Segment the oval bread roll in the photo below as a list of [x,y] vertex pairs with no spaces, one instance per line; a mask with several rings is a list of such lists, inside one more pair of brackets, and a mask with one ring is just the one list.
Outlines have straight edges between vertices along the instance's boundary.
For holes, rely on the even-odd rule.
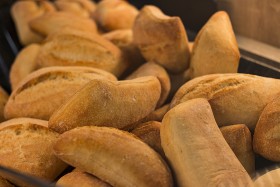
[[179,73],[185,71],[189,66],[189,60],[190,54],[187,35],[183,23],[179,17],[170,17],[163,14],[160,9],[154,6],[146,6],[142,8],[134,23],[133,31],[134,41],[140,50],[146,61],[150,61],[155,62],[161,65],[169,71],[175,73]]
[[79,67],[53,67],[43,68],[34,72],[26,77],[20,84],[12,93],[5,107],[5,118],[8,119],[19,117],[30,117],[40,119],[48,120],[53,113],[58,108],[80,89],[85,85],[92,80],[97,79],[107,79],[112,81],[116,80],[115,76],[105,71],[99,69],[87,67]]
[[75,170],[63,176],[57,181],[56,185],[60,186],[61,187],[112,187],[109,184],[101,180],[96,177],[85,172]]
[[280,185],[279,179],[280,173],[280,169],[275,169],[270,171],[269,171],[266,173],[258,177],[254,182],[254,187],[279,187]]
[[90,173],[116,187],[153,187],[157,186],[164,187],[171,187],[173,184],[171,174],[167,166],[159,155],[147,145],[128,132],[122,131],[114,128],[90,126],[85,127],[79,127],[62,134],[54,146],[54,152],[59,158],[73,166]]
[[170,110],[164,117],[162,124],[160,133],[162,146],[166,156],[174,170],[178,185],[181,187],[187,187],[192,186],[196,187],[215,186],[251,186],[252,182],[248,174],[229,147],[215,121],[211,107],[207,100],[202,98],[198,98],[183,103]]
[[109,31],[121,29],[128,29],[132,28],[135,19],[138,13],[138,10],[133,6],[126,1],[121,0],[103,0],[98,3],[96,7],[96,11],[94,12],[93,16],[100,26],[107,31]]
[[280,80],[252,75],[246,74],[213,74],[196,78],[184,84],[176,93],[171,102],[171,108],[185,101],[196,98],[206,98],[209,102],[212,108],[216,121],[219,126],[225,126],[235,124],[245,124],[250,130],[254,130],[255,127],[260,115],[264,108],[274,97],[280,90]]
[[226,141],[227,142],[234,153],[243,166],[250,175],[253,175],[255,171],[255,156],[253,151],[252,140],[251,132],[249,130],[246,125],[242,124],[238,124],[236,125],[232,125],[220,128],[221,131]]
[[107,126],[122,129],[128,129],[132,124],[145,117],[154,110],[159,99],[161,90],[159,80],[155,77],[149,76],[147,77],[143,77],[131,80],[115,82],[106,80],[97,79],[90,82],[72,97],[71,97],[69,101],[62,105],[51,117],[49,121],[49,127],[57,132],[61,133],[79,126],[87,126],[91,125],[98,126]]
[[253,142],[254,149],[255,153],[259,154],[267,159],[278,162],[280,161],[280,141],[278,137],[278,135],[280,131],[280,93],[275,96],[275,97],[272,102],[268,103],[264,109],[261,114],[254,133]]
[[[7,121],[0,124],[0,165],[31,175],[38,178],[51,181],[55,179],[67,166],[66,164],[56,157],[53,153],[52,148],[58,137],[58,133],[57,133],[47,128],[47,121],[40,120],[28,118],[19,118]],[[30,186],[15,178],[7,175],[1,174],[2,176],[18,186],[26,187]]]

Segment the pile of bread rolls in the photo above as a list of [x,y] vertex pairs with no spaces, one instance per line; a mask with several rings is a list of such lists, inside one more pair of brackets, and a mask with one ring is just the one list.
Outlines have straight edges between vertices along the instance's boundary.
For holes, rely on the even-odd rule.
[[[227,13],[221,11],[214,14],[202,28],[193,42],[189,42],[185,28],[179,17],[168,16],[155,6],[145,6],[139,10],[124,0],[103,0],[98,3],[88,0],[66,0],[44,1],[27,0],[15,2],[11,10],[20,41],[24,47],[18,55],[13,64],[10,73],[12,92],[9,97],[5,90],[0,90],[0,165],[49,181],[63,187],[115,186],[120,187],[171,187],[254,186],[255,166],[255,153],[273,161],[280,161],[280,143],[279,139],[280,125],[280,81],[276,79],[237,73],[240,55],[233,30]],[[29,184],[0,172],[0,184],[4,187],[16,186],[25,187]],[[261,184],[258,178],[256,185]]]

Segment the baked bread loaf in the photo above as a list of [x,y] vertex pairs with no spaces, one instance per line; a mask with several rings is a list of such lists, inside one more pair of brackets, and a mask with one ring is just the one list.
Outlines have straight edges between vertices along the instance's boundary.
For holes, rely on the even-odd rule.
[[262,175],[257,178],[254,182],[254,187],[279,187],[279,183],[280,169],[275,169],[270,171],[269,171]]
[[205,98],[198,98],[180,104],[169,111],[164,117],[162,124],[160,133],[162,146],[166,156],[169,161],[177,179],[178,186],[185,187],[194,186],[194,187],[217,186],[252,186],[251,178],[238,160],[226,142],[215,121],[211,107]]
[[[122,54],[119,48],[99,35],[69,28],[66,28],[49,36],[46,41],[42,46],[40,51],[38,55],[37,62],[39,67],[58,66],[85,66],[97,68],[110,72],[117,76],[121,75],[127,66],[125,62],[123,62]],[[77,43],[79,45],[73,45],[73,43]]]
[[221,131],[226,141],[240,162],[249,174],[253,175],[255,171],[255,156],[253,151],[252,140],[251,132],[249,130],[246,125],[242,124],[238,124],[236,125],[232,125],[220,128]]
[[278,162],[280,161],[280,142],[277,134],[279,133],[280,123],[280,97],[279,99],[280,93],[278,94],[277,94],[273,100],[266,105],[260,116],[254,132],[253,143],[255,153],[259,154],[267,159]]
[[209,74],[222,73],[237,73],[238,68],[239,64],[240,55],[238,47],[234,33],[231,24],[230,20],[226,12],[222,11],[219,11],[212,16],[199,32],[195,40],[192,52],[190,64],[190,74],[192,78]]
[[43,36],[42,36],[38,33],[32,31],[29,26],[29,22],[37,17],[41,16],[42,15],[46,12],[54,11],[54,9],[50,3],[51,2],[45,1],[16,1],[12,6],[11,10],[11,14],[15,23],[16,28],[19,39],[21,44],[24,45],[28,45],[28,44],[41,42],[44,38]]
[[135,70],[142,64],[146,61],[145,60],[140,52],[140,51],[136,45],[133,41],[133,34],[131,29],[123,29],[121,30],[116,30],[103,34],[102,36],[106,39],[110,41],[118,47],[120,48],[123,53],[123,57],[125,62],[126,62],[128,67],[122,76],[122,77],[126,77],[129,74]]
[[60,186],[61,187],[110,187],[112,186],[101,180],[96,177],[85,172],[79,171],[80,170],[75,170],[63,176],[57,181],[56,185]]
[[[20,118],[7,121],[0,124],[0,165],[10,168],[41,179],[52,181],[65,169],[67,165],[59,159],[53,154],[52,148],[58,137],[58,133],[52,131],[47,128],[47,121],[40,120],[28,118]],[[29,186],[18,179],[1,173],[1,176],[6,179],[19,186],[25,187]]]
[[1,86],[0,87],[0,122],[4,121],[5,120],[4,115],[4,108],[7,102],[9,97],[7,93],[6,94],[6,90],[5,92]]
[[132,133],[138,137],[156,151],[163,157],[165,157],[165,155],[161,146],[160,133],[160,131],[161,123],[156,121],[148,121],[150,122],[143,123],[139,125],[134,129],[130,132]]
[[216,121],[219,126],[224,126],[236,124],[246,124],[250,130],[254,130],[255,127],[260,115],[264,108],[274,97],[280,90],[280,81],[277,79],[263,77],[245,74],[214,74],[212,75],[206,75],[192,80],[184,84],[177,92],[173,98],[171,104],[171,108],[185,101],[196,98],[206,98],[209,102],[212,108]]
[[97,28],[95,22],[91,19],[73,15],[73,14],[65,12],[53,12],[47,13],[30,21],[29,25],[30,25],[31,29],[39,33],[44,36],[48,36],[49,35],[64,29],[66,27],[72,28],[73,29],[80,30],[92,33],[97,33]]
[[90,82],[59,108],[51,117],[49,121],[49,127],[57,132],[61,133],[79,126],[87,126],[91,125],[98,126],[107,126],[122,129],[126,129],[130,127],[130,125],[145,117],[152,112],[155,108],[160,96],[160,92],[161,88],[158,79],[155,77],[149,76],[125,81],[113,81],[97,79]]
[[0,186],[3,187],[14,187],[14,185],[13,185],[6,180],[0,176]]
[[97,22],[104,30],[109,31],[121,29],[131,29],[133,25],[135,19],[138,13],[138,10],[133,6],[126,1],[120,0],[103,0],[98,3],[96,7],[96,11],[94,12],[93,16]]
[[134,41],[139,48],[142,54],[147,61],[155,62],[161,65],[169,71],[175,73],[183,72],[185,70],[189,67],[189,61],[190,53],[188,45],[188,40],[186,32],[183,23],[179,17],[170,17],[163,14],[160,9],[154,6],[146,6],[141,9],[139,14],[136,19],[134,24],[133,31]]
[[28,117],[40,119],[48,120],[53,113],[58,108],[85,85],[92,80],[97,79],[106,79],[114,81],[118,80],[113,75],[105,71],[99,69],[87,67],[77,67],[53,67],[43,68],[34,72],[26,77],[20,84],[12,93],[5,107],[5,118],[8,119],[19,117]]
[[151,187],[159,186],[164,187],[169,187],[173,186],[171,173],[163,160],[154,150],[130,133],[113,128],[90,126],[86,126],[73,129],[62,134],[54,146],[54,152],[59,158],[73,166],[91,174],[116,187],[136,187],[140,186]]
[[157,104],[157,108],[161,107],[163,105],[167,98],[169,94],[171,85],[170,84],[170,79],[168,74],[164,68],[152,62],[147,62],[141,66],[126,78],[126,80],[129,80],[141,77],[148,76],[153,76],[157,77],[160,82],[161,86],[161,95],[159,100]]
[[36,62],[37,54],[38,54],[40,49],[40,45],[38,44],[31,44],[22,49],[17,56],[11,67],[10,74],[10,83],[13,91],[19,83],[21,81],[29,74],[34,71],[38,68],[38,66]]

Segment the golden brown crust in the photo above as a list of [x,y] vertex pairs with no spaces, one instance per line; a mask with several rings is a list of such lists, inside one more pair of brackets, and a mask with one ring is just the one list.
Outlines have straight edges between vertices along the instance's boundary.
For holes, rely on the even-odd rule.
[[[37,62],[40,67],[57,66],[87,66],[102,69],[110,72],[117,76],[119,76],[126,69],[127,65],[122,60],[122,54],[119,48],[110,42],[100,36],[96,34],[77,30],[70,28],[66,28],[51,35],[47,38],[46,43],[42,47],[38,55]],[[76,42],[79,45],[71,45]]]
[[159,8],[152,6],[145,6],[140,12],[135,21],[133,29],[134,41],[147,61],[155,62],[161,65],[171,72],[176,73],[182,72],[188,68],[189,64],[189,59],[190,53],[189,51],[187,35],[184,27],[179,17],[169,17],[163,14]]
[[4,89],[0,86],[0,122],[1,122],[5,120],[4,115],[4,109],[9,97],[9,96]]
[[161,123],[156,121],[148,121],[150,122],[143,123],[139,125],[134,129],[130,132],[132,133],[138,137],[156,151],[163,157],[165,157],[165,155],[161,146],[160,133],[160,131]]
[[36,62],[37,55],[40,49],[40,45],[36,44],[33,44],[29,45],[20,51],[12,65],[10,72],[10,81],[12,89],[13,91],[19,83],[21,81],[29,74],[34,71],[38,68],[38,66]]
[[115,30],[102,35],[104,38],[110,41],[117,46],[122,50],[125,62],[128,64],[128,67],[122,76],[126,76],[135,70],[142,64],[146,61],[145,60],[141,54],[140,51],[133,41],[133,34],[131,29],[123,29],[121,30]]
[[96,11],[95,11],[93,16],[100,26],[104,29],[108,31],[116,30],[121,29],[131,29],[133,25],[135,19],[138,13],[139,13],[137,9],[126,1],[120,0],[102,0],[97,4]]
[[78,2],[72,1],[58,0],[54,2],[58,10],[64,12],[70,13],[76,16],[79,16],[87,18],[91,15],[89,13],[83,6],[83,5]]
[[49,127],[57,132],[61,133],[79,126],[87,126],[91,125],[98,126],[108,126],[122,129],[127,128],[132,124],[145,117],[154,110],[160,96],[160,83],[156,77],[149,76],[131,80],[115,82],[106,80],[93,80],[84,87],[59,108],[51,117],[49,121]]
[[112,187],[109,184],[101,180],[96,177],[85,172],[75,170],[63,176],[57,181],[56,185],[58,185],[62,187]]
[[90,126],[82,127],[76,128],[61,135],[54,147],[55,154],[60,158],[71,165],[79,168],[82,170],[92,174],[114,186],[118,187],[125,186],[129,187],[138,186],[144,186],[148,187],[161,186],[163,187],[172,186],[172,178],[169,170],[159,155],[147,145],[130,133],[113,128]]
[[157,108],[161,107],[163,105],[167,98],[169,94],[171,85],[170,84],[170,79],[168,74],[164,68],[152,62],[147,62],[141,66],[126,78],[126,80],[128,80],[140,77],[149,76],[154,76],[158,78],[160,82],[161,86],[161,95],[159,100],[157,104]]
[[62,30],[66,27],[72,28],[78,30],[86,31],[92,33],[97,33],[97,30],[96,25],[94,21],[88,18],[84,18],[79,16],[76,16],[66,12],[51,12],[43,15],[37,18],[32,20],[29,24],[32,29],[33,30],[45,36],[47,36],[60,30]]
[[48,120],[53,113],[58,108],[80,89],[89,82],[94,79],[106,79],[114,81],[116,80],[115,76],[105,71],[99,69],[87,67],[80,67],[76,66],[74,67],[53,67],[43,68],[34,72],[26,77],[20,84],[12,93],[6,105],[5,110],[5,118],[9,119],[17,117],[29,117]]
[[215,121],[211,107],[207,100],[202,98],[198,98],[183,103],[170,110],[164,117],[162,124],[160,133],[162,146],[166,156],[170,163],[174,171],[179,186],[195,186],[199,187],[208,186],[238,186],[242,183],[242,186],[251,186],[252,182],[249,176],[226,142]]
[[6,180],[0,176],[0,186],[3,187],[13,187],[15,186],[11,184]]
[[236,156],[246,170],[249,174],[254,174],[255,170],[255,156],[253,150],[252,142],[252,138],[250,130],[248,129],[246,125],[242,124],[238,124],[236,125],[232,125],[220,128],[221,131],[225,139]]
[[220,11],[213,15],[203,27],[198,34],[195,40],[192,52],[190,66],[190,74],[192,78],[209,74],[220,73],[237,73],[239,63],[240,55],[238,47],[234,33],[231,24],[230,20],[226,12]]
[[[57,139],[58,135],[56,132],[50,130],[46,127],[47,121],[45,121],[30,119],[24,118],[26,119],[14,119],[14,120],[5,122],[0,124],[1,127],[0,132],[0,165],[34,176],[39,178],[51,181],[55,179],[66,167],[66,164],[57,158],[53,153],[52,149],[54,144]],[[11,182],[20,186],[29,186],[22,182],[12,177],[0,174],[5,178],[11,181]]]
[[30,21],[44,13],[44,11],[39,9],[35,1],[16,1],[18,2],[14,3],[11,9],[11,14],[15,23],[19,39],[22,45],[27,45],[31,43],[37,43],[42,41],[43,37],[39,34],[32,31],[31,30],[28,24]]
[[276,162],[280,161],[279,141],[279,137],[280,119],[279,115],[280,113],[280,100],[279,98],[280,94],[277,94],[273,100],[269,103],[266,106],[262,112],[260,116],[257,124],[255,130],[253,140],[254,151],[264,157],[268,159]]
[[279,185],[279,181],[280,169],[276,169],[269,171],[266,173],[258,177],[254,182],[254,187],[278,187]]
[[276,94],[280,91],[280,81],[277,79],[263,77],[245,74],[212,74],[196,78],[186,83],[179,89],[173,98],[171,104],[171,108],[185,101],[195,98],[206,98],[210,103],[213,110],[216,121],[219,126],[225,126],[235,124],[244,124],[248,126],[250,130],[254,129],[260,115],[267,103],[271,101]]

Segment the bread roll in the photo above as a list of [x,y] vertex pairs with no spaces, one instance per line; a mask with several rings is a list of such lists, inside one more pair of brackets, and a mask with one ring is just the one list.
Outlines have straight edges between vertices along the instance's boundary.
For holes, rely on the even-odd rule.
[[230,20],[226,12],[222,11],[219,11],[212,16],[199,32],[195,40],[193,48],[192,53],[190,64],[190,74],[192,78],[209,74],[220,73],[237,73],[239,63],[240,55],[238,47],[234,33],[231,24]]
[[160,133],[162,146],[166,156],[170,163],[174,171],[177,180],[178,186],[182,187],[195,186],[193,187],[218,186],[251,186],[252,182],[248,174],[236,157],[226,142],[215,121],[210,105],[206,99],[198,98],[183,103],[170,110],[164,117],[162,124]]
[[254,182],[254,187],[279,187],[280,185],[279,179],[280,173],[280,169],[275,169],[270,171],[269,171],[266,173],[258,177]]
[[38,66],[36,62],[37,55],[39,51],[41,46],[37,44],[31,44],[24,48],[20,51],[12,65],[10,72],[10,81],[12,89],[13,91],[19,83],[21,81],[29,74],[34,71],[38,68]]
[[[47,126],[47,121],[40,120],[28,118],[19,118],[4,122],[0,124],[0,142],[1,146],[0,151],[0,165],[1,165],[38,178],[50,181],[54,180],[66,167],[67,165],[56,157],[53,153],[52,149],[54,144],[58,137],[57,133],[48,129]],[[13,177],[1,173],[2,176],[18,186],[26,187],[31,185],[26,184],[22,181]]]
[[[49,36],[39,52],[37,62],[40,67],[57,66],[85,66],[97,68],[110,72],[118,76],[122,74],[127,67],[125,63],[122,58],[122,54],[119,48],[113,44],[102,37],[93,33],[90,33],[69,28],[66,28]],[[78,45],[73,45],[74,42]]]
[[110,187],[112,186],[105,182],[104,182],[96,177],[85,172],[75,170],[63,176],[57,181],[56,185],[63,187]]
[[138,14],[138,10],[133,6],[126,1],[120,0],[102,0],[97,4],[96,11],[95,11],[93,16],[100,26],[107,31],[109,31],[121,29],[131,29],[133,25],[135,18]]
[[160,131],[161,123],[156,121],[148,121],[150,122],[143,123],[139,125],[134,129],[130,132],[132,133],[138,137],[156,151],[163,157],[165,156],[163,150],[161,146],[160,133]]
[[157,108],[161,107],[163,105],[167,98],[170,91],[170,87],[171,87],[170,83],[170,79],[168,74],[164,68],[152,62],[147,62],[141,66],[135,71],[126,78],[126,80],[134,79],[139,77],[150,76],[154,76],[158,78],[160,82],[161,86],[161,95],[159,100],[157,104]]
[[181,103],[194,98],[206,98],[209,102],[212,108],[216,121],[219,126],[225,126],[235,124],[246,124],[250,130],[254,130],[259,117],[264,108],[280,90],[280,81],[277,79],[263,77],[245,74],[213,74],[199,77],[188,82],[179,89],[172,100],[171,104],[171,108]]
[[29,26],[28,23],[35,18],[43,14],[44,12],[38,8],[35,1],[17,1],[17,2],[13,4],[11,10],[11,14],[15,23],[16,28],[19,39],[21,44],[24,45],[28,45],[28,44],[41,42],[43,40],[43,36],[37,33],[32,31]]
[[49,127],[57,132],[61,133],[79,126],[87,126],[91,125],[98,126],[107,126],[122,129],[128,129],[132,124],[145,117],[154,110],[159,99],[161,90],[159,80],[155,77],[150,76],[131,80],[115,82],[106,80],[93,80],[84,87],[59,108],[51,117],[49,121]]
[[6,94],[6,90],[5,92],[1,86],[0,87],[0,122],[1,122],[5,120],[4,115],[4,109],[9,97],[7,93]]
[[19,117],[30,117],[40,119],[48,120],[53,113],[58,108],[69,99],[73,95],[85,85],[92,80],[97,79],[106,79],[114,81],[117,79],[113,75],[105,71],[93,68],[85,67],[49,67],[47,68],[43,68],[28,75],[12,93],[6,105],[5,110],[5,118],[8,119]]
[[72,28],[78,30],[86,31],[92,33],[97,33],[97,29],[96,25],[94,21],[88,18],[84,18],[79,16],[76,16],[70,13],[64,12],[51,12],[43,15],[37,18],[32,20],[29,24],[32,29],[33,30],[39,33],[44,36],[47,36],[65,28],[66,27]]
[[154,6],[145,6],[140,12],[135,21],[133,29],[134,42],[136,43],[140,50],[146,61],[150,61],[155,62],[161,65],[169,71],[175,73],[182,72],[188,68],[189,64],[190,51],[189,51],[187,35],[183,23],[179,17],[170,17],[163,14],[160,9]]
[[279,130],[280,126],[280,98],[279,100],[280,93],[275,96],[275,97],[272,101],[267,104],[261,114],[255,129],[253,140],[254,151],[269,160],[275,161],[278,162],[280,161],[280,141],[278,137]]
[[238,159],[249,174],[253,175],[255,171],[255,156],[253,150],[251,133],[245,124],[238,124],[236,125],[232,125],[220,128],[221,131],[226,141]]
[[90,126],[87,126],[73,129],[73,130],[63,133],[55,144],[54,149],[55,154],[61,159],[71,165],[89,173],[90,173],[116,187],[145,187],[156,187],[154,186],[169,187],[173,185],[171,174],[167,166],[159,155],[154,150],[131,134],[114,128]]

